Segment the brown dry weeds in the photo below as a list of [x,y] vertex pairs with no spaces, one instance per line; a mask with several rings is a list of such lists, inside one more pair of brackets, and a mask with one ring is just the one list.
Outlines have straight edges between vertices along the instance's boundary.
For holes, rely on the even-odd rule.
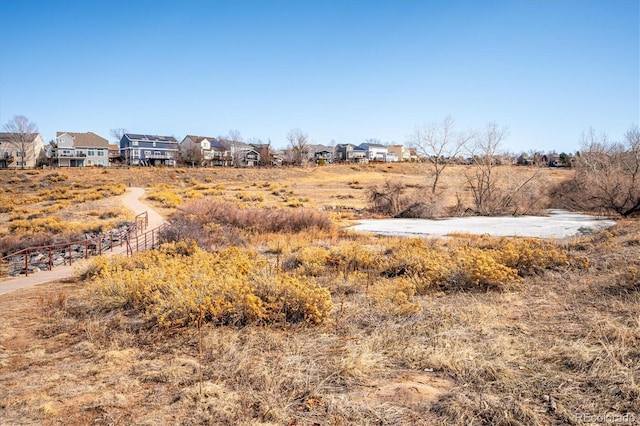
[[[261,425],[498,424],[584,424],[580,415],[632,414],[637,422],[640,413],[640,221],[621,221],[615,229],[589,237],[580,237],[563,243],[579,261],[569,267],[526,278],[518,289],[501,292],[437,292],[418,297],[421,312],[403,316],[378,311],[367,296],[368,287],[338,281],[330,283],[335,307],[330,321],[321,327],[217,327],[159,332],[130,312],[103,314],[93,312],[81,282],[72,280],[33,287],[0,296],[0,424],[250,424]],[[360,175],[336,177],[327,187],[365,181]],[[256,171],[234,171],[245,176],[255,173],[255,181],[276,181],[278,177],[261,175]],[[299,189],[307,171],[295,171]],[[261,244],[274,244],[263,236]],[[301,196],[312,198],[312,194],[300,191]]]

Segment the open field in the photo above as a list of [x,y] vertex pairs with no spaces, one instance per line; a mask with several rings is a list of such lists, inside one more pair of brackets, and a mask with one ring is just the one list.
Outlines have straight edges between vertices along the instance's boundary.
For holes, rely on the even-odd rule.
[[[223,251],[232,243],[248,256],[242,265],[262,265],[257,278],[247,271],[247,282],[265,277],[264,284],[283,277],[327,289],[332,302],[326,318],[317,310],[317,322],[284,318],[274,321],[265,313],[252,322],[249,317],[202,315],[180,322],[183,317],[151,317],[150,311],[168,307],[135,303],[105,306],[104,290],[109,284],[95,270],[75,279],[33,287],[0,296],[0,424],[253,424],[257,425],[446,424],[589,424],[597,415],[640,420],[640,221],[624,220],[608,231],[543,244],[533,240],[513,241],[461,235],[451,240],[410,240],[344,232],[338,227],[355,218],[368,217],[367,187],[397,179],[411,190],[427,185],[420,165],[377,165],[278,170],[239,169],[69,170],[0,173],[0,178],[13,199],[32,199],[1,213],[4,236],[10,234],[10,217],[44,208],[41,181],[50,189],[82,181],[69,210],[57,209],[59,217],[86,212],[86,218],[100,218],[96,211],[121,211],[118,190],[99,200],[81,200],[82,192],[125,185],[149,187],[148,196],[169,217],[179,205],[205,197],[240,205],[234,219],[273,205],[300,212],[299,206],[325,210],[336,226],[283,233],[249,228],[210,228],[208,220],[186,222],[191,212],[210,212],[216,204],[192,204],[181,219],[199,232],[209,247]],[[467,197],[460,167],[451,168],[445,173],[445,208]],[[544,170],[546,182],[557,182],[569,176],[570,170]],[[219,285],[209,277],[188,276],[178,287],[195,284]],[[196,252],[166,258],[190,263],[209,258]],[[156,278],[143,270],[133,278],[139,283]],[[69,176],[54,183],[48,176],[54,173]],[[249,302],[233,311],[251,314]],[[289,310],[310,309],[303,301]]]

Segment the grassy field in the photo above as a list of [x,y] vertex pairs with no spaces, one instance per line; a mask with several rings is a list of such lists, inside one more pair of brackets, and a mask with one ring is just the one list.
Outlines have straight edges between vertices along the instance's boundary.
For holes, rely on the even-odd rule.
[[[559,241],[513,240],[466,236],[424,241],[356,234],[340,228],[351,220],[369,216],[368,188],[390,181],[400,182],[408,193],[429,188],[424,168],[416,164],[398,165],[339,166],[298,169],[166,169],[18,171],[0,173],[5,194],[0,215],[2,249],[30,239],[16,234],[59,239],[86,223],[100,230],[130,217],[119,200],[127,186],[145,186],[151,204],[197,237],[203,251],[183,245],[156,255],[121,262],[119,268],[102,263],[75,278],[0,295],[0,424],[242,424],[269,425],[594,424],[598,416],[640,422],[640,221],[625,220],[606,232]],[[444,210],[469,199],[462,166],[446,169],[441,197]],[[30,215],[47,219],[46,207],[64,223],[75,223],[69,229],[17,228],[11,224]],[[203,288],[228,293],[226,303],[196,303],[186,296]],[[278,230],[269,207],[285,210],[285,222],[323,224],[303,230]],[[572,171],[545,169],[541,181],[548,186],[567,178]],[[527,169],[504,167],[506,174],[527,173]]]

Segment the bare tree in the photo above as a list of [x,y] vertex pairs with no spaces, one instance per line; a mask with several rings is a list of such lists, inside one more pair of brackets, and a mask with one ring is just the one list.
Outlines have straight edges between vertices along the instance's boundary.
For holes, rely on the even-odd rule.
[[292,164],[299,165],[303,165],[306,160],[308,160],[309,150],[309,139],[308,134],[304,133],[300,129],[296,128],[289,131],[287,135],[288,147],[290,151],[291,159]]
[[28,161],[32,161],[34,165],[40,153],[34,142],[37,136],[38,128],[36,124],[30,121],[27,117],[21,115],[17,115],[4,125],[4,129],[7,134],[4,143],[18,151],[16,157],[22,169],[24,169]]
[[475,144],[470,153],[473,159],[474,173],[466,175],[467,182],[472,194],[477,214],[485,215],[493,212],[492,204],[495,202],[496,182],[496,177],[494,173],[494,169],[495,163],[494,159],[502,142],[506,137],[508,130],[506,127],[499,127],[497,123],[493,122],[486,125],[484,131],[480,132],[475,139]]
[[620,143],[611,142],[605,134],[598,134],[591,128],[582,135],[581,152],[575,156],[573,163],[576,171],[573,179],[561,185],[560,189],[556,189],[555,195],[562,199],[567,207],[585,210],[603,210],[607,212],[614,212],[622,216],[635,216],[640,215],[640,129],[635,124],[626,132],[624,141]]
[[128,133],[127,129],[123,128],[115,128],[110,130],[110,136],[112,137],[114,141],[119,142],[126,133]]
[[191,164],[192,167],[201,166],[203,161],[203,156],[201,146],[198,144],[193,144],[183,152],[182,156],[182,160],[186,163]]
[[392,216],[396,216],[402,213],[405,208],[410,204],[410,198],[404,195],[406,189],[402,183],[393,181],[386,181],[379,188],[378,184],[367,189],[367,197],[372,206],[374,211]]
[[508,134],[508,127],[499,125],[493,122],[486,125],[485,129],[476,136],[474,147],[471,153],[473,161],[471,171],[466,173],[465,177],[472,196],[474,205],[473,212],[480,215],[494,215],[508,213],[514,215],[524,214],[540,210],[548,205],[542,192],[545,186],[538,167],[531,169],[531,173],[523,174],[514,174],[503,168],[497,168],[501,163],[500,154],[501,145]]
[[454,121],[451,116],[447,116],[441,123],[432,123],[417,128],[412,136],[411,145],[423,156],[427,159],[427,162],[431,168],[433,179],[431,183],[431,193],[435,194],[441,176],[446,167],[453,162],[455,158],[460,154],[465,147],[473,135],[469,132],[460,132],[454,130]]
[[232,164],[232,166],[237,167],[241,166],[243,157],[246,153],[246,149],[243,149],[244,144],[244,140],[242,136],[240,131],[236,129],[231,129],[226,136],[222,137],[222,139],[226,140],[229,145],[230,152]]

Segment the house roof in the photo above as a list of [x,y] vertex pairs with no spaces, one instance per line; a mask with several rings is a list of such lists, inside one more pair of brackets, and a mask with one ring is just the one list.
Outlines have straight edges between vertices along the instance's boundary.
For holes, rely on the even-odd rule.
[[[18,140],[23,135],[19,133],[0,133],[0,142],[12,142]],[[39,135],[39,133],[32,133],[30,134],[24,134],[28,137],[27,138],[28,141],[32,141],[36,139]]]
[[193,142],[198,143],[202,142],[205,139],[211,142],[217,141],[217,138],[214,137],[204,136],[189,135],[185,136],[185,139],[188,138],[192,140]]
[[59,137],[65,134],[70,135],[74,140],[74,147],[86,147],[105,148],[109,146],[109,142],[107,139],[103,138],[92,132],[79,133],[71,132],[57,132],[55,137]]
[[248,144],[243,142],[237,141],[232,141],[224,139],[221,139],[218,141],[220,145],[226,149],[230,149],[232,145],[233,147],[237,149],[247,149],[252,150],[253,148]]
[[364,147],[362,146],[373,148],[382,148],[386,149],[388,147],[386,146],[381,144],[371,143],[365,143],[367,142],[360,144],[360,147]]
[[109,150],[115,151],[119,151],[120,147],[118,144],[109,144]]
[[132,141],[135,140],[139,141],[160,142],[169,142],[178,143],[178,141],[172,136],[149,135],[141,134],[137,134],[127,133],[122,137],[125,137]]

